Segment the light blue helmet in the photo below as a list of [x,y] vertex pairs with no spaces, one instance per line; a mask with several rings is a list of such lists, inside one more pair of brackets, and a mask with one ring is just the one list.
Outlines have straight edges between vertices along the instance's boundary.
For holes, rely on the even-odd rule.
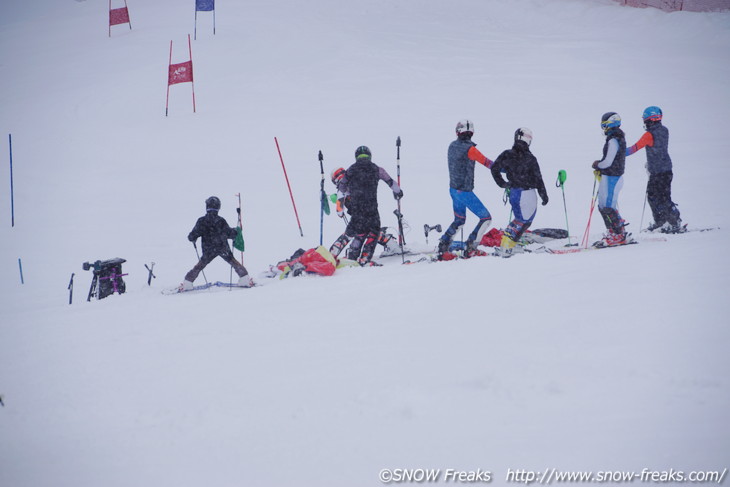
[[660,120],[661,122],[663,114],[661,108],[654,106],[650,106],[645,109],[642,116],[644,122],[649,121],[655,122]]

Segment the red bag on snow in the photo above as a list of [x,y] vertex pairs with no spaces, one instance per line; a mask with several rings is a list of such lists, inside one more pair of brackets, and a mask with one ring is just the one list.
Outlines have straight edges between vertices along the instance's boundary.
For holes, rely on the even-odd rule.
[[484,234],[480,242],[480,245],[491,247],[498,247],[501,245],[501,241],[503,233],[503,231],[495,228],[491,228],[488,232]]
[[276,267],[284,273],[284,277],[301,275],[303,272],[325,276],[333,275],[336,269],[336,260],[326,247],[320,246],[319,247],[307,250],[297,257],[288,261],[281,261]]

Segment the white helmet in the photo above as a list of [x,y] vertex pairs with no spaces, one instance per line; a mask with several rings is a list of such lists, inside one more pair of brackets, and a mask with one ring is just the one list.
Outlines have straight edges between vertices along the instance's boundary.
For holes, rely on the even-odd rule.
[[473,135],[474,131],[474,126],[473,122],[467,119],[462,119],[457,123],[456,130],[457,135],[465,134],[467,133]]
[[528,146],[530,145],[533,137],[532,131],[529,128],[523,127],[516,129],[514,136],[515,142],[519,140],[526,142]]

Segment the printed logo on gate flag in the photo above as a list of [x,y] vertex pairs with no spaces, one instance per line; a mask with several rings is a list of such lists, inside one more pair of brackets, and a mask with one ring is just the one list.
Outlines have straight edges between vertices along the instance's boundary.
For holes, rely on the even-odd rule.
[[110,10],[110,25],[117,25],[125,23],[130,23],[129,13],[127,7],[118,8]]
[[214,10],[214,0],[196,0],[196,11],[210,11]]
[[187,62],[176,64],[172,64],[169,66],[168,85],[186,82],[193,82],[193,72],[192,61],[187,61]]

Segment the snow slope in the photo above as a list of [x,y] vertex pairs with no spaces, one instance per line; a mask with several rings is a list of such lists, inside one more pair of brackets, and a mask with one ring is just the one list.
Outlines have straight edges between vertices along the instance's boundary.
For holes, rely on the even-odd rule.
[[[209,14],[200,13],[193,51],[197,113],[192,113],[190,84],[171,86],[170,115],[164,115],[169,42],[174,41],[173,63],[187,61],[187,34],[193,32],[193,6],[167,0],[128,3],[133,27],[115,26],[109,39],[105,2],[30,0],[0,3],[0,149],[6,170],[0,172],[0,272],[0,395],[0,486],[378,485],[381,468],[490,470],[494,485],[505,485],[509,470],[720,470],[730,466],[727,296],[730,282],[726,238],[730,140],[723,135],[730,106],[730,14],[629,9],[608,1],[468,0],[455,4],[431,0],[217,2],[215,37]],[[488,258],[448,263],[341,270],[332,277],[269,281],[257,288],[162,297],[160,289],[178,284],[197,258],[186,237],[213,193],[223,199],[222,215],[233,225],[237,193],[242,193],[247,267],[254,276],[296,250],[319,244],[319,149],[324,153],[326,171],[351,164],[356,146],[368,144],[375,160],[396,176],[395,139],[402,137],[401,170],[409,245],[426,246],[421,227],[452,220],[445,156],[457,119],[472,118],[478,147],[492,159],[509,146],[517,126],[531,127],[551,203],[538,209],[535,227],[565,227],[562,193],[553,185],[559,169],[568,170],[565,196],[571,233],[580,237],[586,225],[593,181],[589,163],[601,156],[600,114],[619,111],[630,144],[642,134],[642,109],[653,104],[663,107],[675,169],[674,197],[690,227],[720,226],[721,230],[668,237],[667,241],[571,255],[531,254],[504,260]],[[82,262],[124,257],[128,293],[89,303],[85,299],[91,275],[81,269]],[[629,157],[620,209],[636,234],[642,218],[646,178],[643,153]],[[502,228],[510,212],[487,170],[477,167],[477,192]],[[273,137],[279,140],[304,232],[300,238]],[[16,226],[11,226],[7,135],[12,134]],[[395,227],[395,202],[383,186],[380,201],[383,223]],[[345,227],[334,215],[325,219],[324,242],[328,246]],[[229,267],[217,260],[206,269],[208,280],[229,280]],[[144,264],[155,262],[156,279],[149,288]],[[75,272],[74,303],[69,307],[67,284]],[[601,221],[593,218],[592,239],[600,238]]]

